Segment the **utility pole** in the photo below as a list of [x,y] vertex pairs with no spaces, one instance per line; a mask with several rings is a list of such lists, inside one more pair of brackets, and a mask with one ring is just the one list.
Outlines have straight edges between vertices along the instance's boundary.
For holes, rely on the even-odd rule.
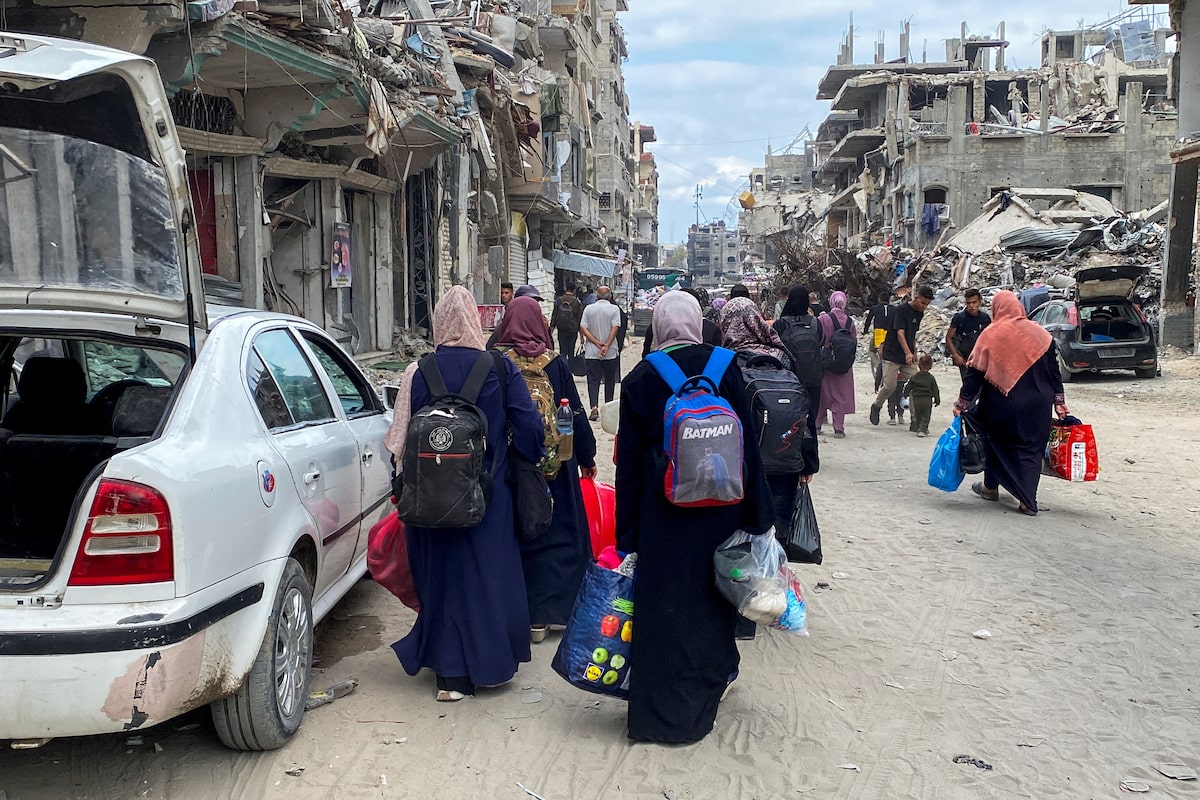
[[700,219],[700,202],[703,197],[702,186],[703,185],[697,184],[694,195],[694,205],[696,213],[696,226],[699,227]]

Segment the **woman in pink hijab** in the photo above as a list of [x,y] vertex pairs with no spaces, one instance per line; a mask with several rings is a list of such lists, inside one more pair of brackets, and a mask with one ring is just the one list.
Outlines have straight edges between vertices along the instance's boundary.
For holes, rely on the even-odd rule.
[[[410,632],[391,646],[408,674],[414,676],[427,667],[435,674],[437,701],[455,701],[474,694],[475,687],[503,684],[515,676],[519,663],[530,661],[529,616],[511,493],[504,479],[495,481],[485,516],[477,526],[464,529],[432,529],[410,526],[407,531],[408,555],[421,610]],[[510,445],[531,461],[538,462],[544,451],[543,424],[519,370],[511,361],[501,358],[482,388],[477,405],[489,420],[484,469],[505,475]],[[449,391],[459,391],[476,361],[483,356],[485,342],[475,301],[466,288],[455,286],[437,303],[432,320],[436,363]],[[413,365],[404,373],[392,428],[384,442],[401,465],[410,414],[430,403],[431,395],[422,373]],[[506,382],[506,400],[502,399],[500,380]],[[506,442],[506,428],[511,431],[511,445]]]
[[[852,368],[845,373],[837,374],[829,369],[825,370],[822,382],[821,400],[817,416],[817,428],[819,434],[831,413],[833,421],[834,438],[839,439],[845,438],[845,416],[855,414],[854,377]],[[853,340],[857,342],[857,332],[854,320],[846,312],[847,298],[844,292],[838,291],[830,295],[830,311],[822,313],[819,318],[823,334],[823,341],[827,343],[831,342],[835,331],[840,329],[849,331]]]

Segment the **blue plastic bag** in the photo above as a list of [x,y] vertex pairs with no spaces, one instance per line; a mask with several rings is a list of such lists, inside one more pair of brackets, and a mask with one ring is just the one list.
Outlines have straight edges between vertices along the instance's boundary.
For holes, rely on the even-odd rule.
[[592,563],[586,573],[569,620],[551,665],[555,672],[577,688],[603,695],[627,699],[629,692],[629,661],[633,628],[633,596],[634,578]]
[[928,483],[933,487],[948,492],[956,492],[964,478],[960,457],[960,449],[962,441],[962,421],[956,416],[948,429],[940,437],[934,449],[928,473]]

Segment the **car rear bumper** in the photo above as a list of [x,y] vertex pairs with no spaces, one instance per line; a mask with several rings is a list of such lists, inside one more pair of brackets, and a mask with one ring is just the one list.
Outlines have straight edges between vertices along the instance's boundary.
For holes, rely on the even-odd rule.
[[1125,346],[1116,344],[1092,345],[1071,344],[1064,350],[1064,360],[1068,370],[1075,373],[1081,372],[1124,369],[1142,369],[1157,366],[1157,352],[1153,344],[1143,343],[1136,343]]
[[[170,615],[144,624],[110,624],[70,630],[42,630],[0,633],[0,740],[84,735],[128,731],[160,723],[237,690],[261,643],[266,611],[261,601],[267,588],[260,580],[185,616]],[[139,604],[140,617],[157,617],[156,603]],[[19,620],[18,612],[5,611],[0,619]],[[177,602],[161,605],[178,613]],[[4,624],[0,628],[11,631],[15,625]]]

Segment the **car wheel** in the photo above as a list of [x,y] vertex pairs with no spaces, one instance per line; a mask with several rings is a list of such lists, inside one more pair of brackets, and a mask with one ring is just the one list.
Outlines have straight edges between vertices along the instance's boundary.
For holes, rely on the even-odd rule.
[[1152,379],[1156,377],[1157,373],[1157,366],[1152,366],[1148,367],[1134,369],[1136,377],[1143,379]]
[[217,733],[223,744],[235,750],[258,751],[275,749],[286,743],[298,729],[304,714],[311,671],[313,648],[313,627],[309,584],[303,569],[295,559],[289,558],[286,563],[260,650],[246,679],[235,695],[211,703],[212,716]]
[[1061,379],[1064,383],[1068,383],[1072,381],[1074,374],[1067,367],[1065,362],[1061,356],[1059,356],[1058,361]]

